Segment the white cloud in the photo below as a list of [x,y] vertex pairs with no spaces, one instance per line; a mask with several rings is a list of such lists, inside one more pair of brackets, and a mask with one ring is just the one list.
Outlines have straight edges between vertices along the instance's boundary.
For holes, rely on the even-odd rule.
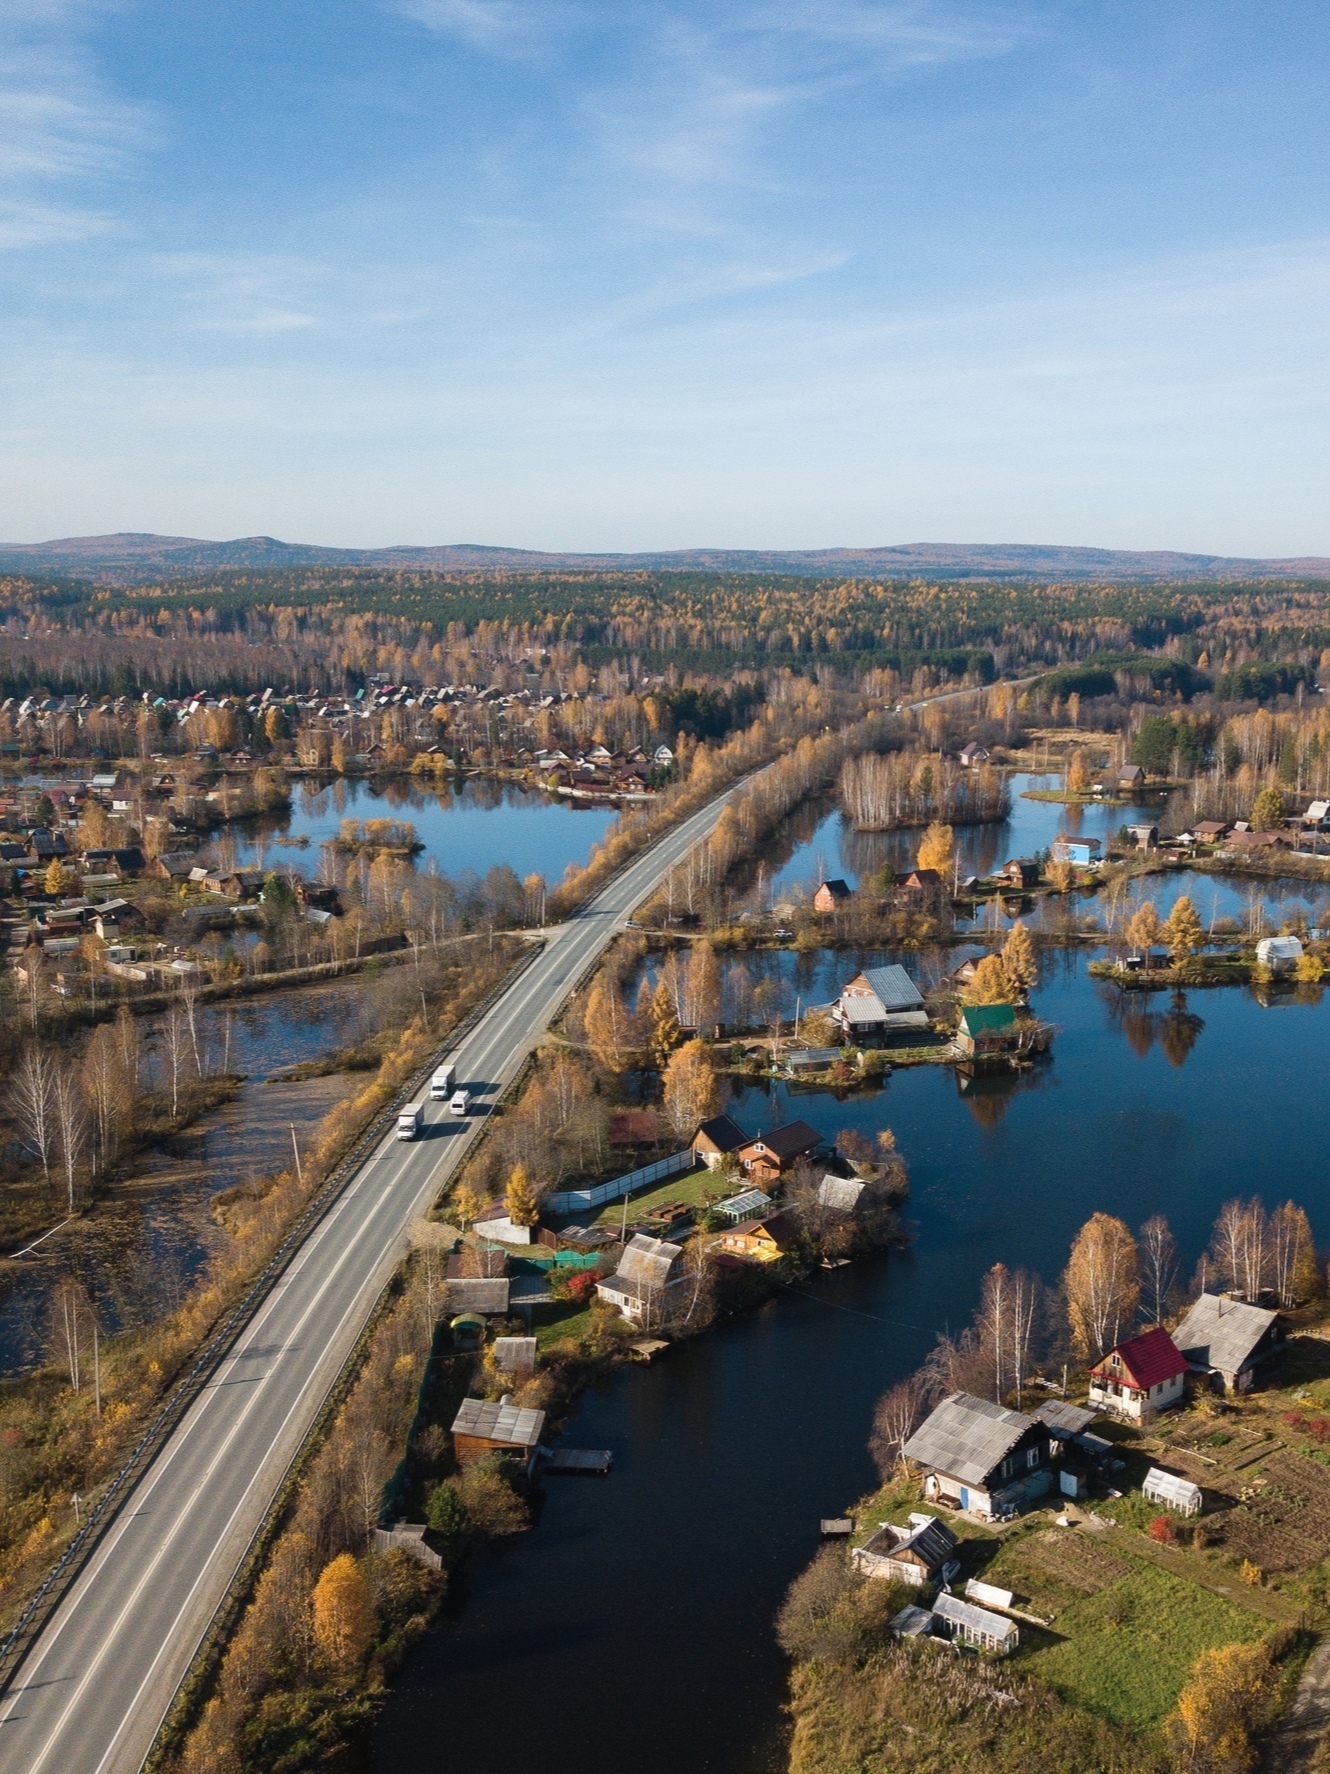
[[64,187],[75,187],[83,200],[91,188],[123,177],[156,136],[148,111],[115,99],[98,79],[78,38],[87,10],[76,4],[37,5],[31,0],[14,0],[0,12],[0,218],[0,246],[21,247],[82,238],[112,229],[112,219],[80,202],[74,207],[57,196]]
[[320,318],[314,297],[328,274],[322,266],[277,255],[181,252],[157,256],[153,267],[174,285],[193,316],[188,323],[194,330],[236,334],[269,335],[299,331],[315,326]]
[[531,4],[524,0],[395,0],[394,10],[439,35],[457,38],[473,49],[507,58],[524,59],[534,54],[569,15],[569,10],[554,4]]

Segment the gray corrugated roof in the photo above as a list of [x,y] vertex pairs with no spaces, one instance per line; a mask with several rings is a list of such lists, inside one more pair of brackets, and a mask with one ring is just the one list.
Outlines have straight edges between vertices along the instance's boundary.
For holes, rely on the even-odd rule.
[[504,1372],[514,1372],[524,1368],[534,1368],[537,1355],[537,1339],[533,1337],[504,1337],[495,1339],[492,1346],[494,1365]]
[[951,1559],[957,1544],[957,1538],[944,1523],[934,1518],[901,1536],[902,1530],[884,1527],[864,1547],[864,1551],[886,1558],[898,1556],[908,1550],[916,1553],[930,1569],[939,1569]]
[[510,1446],[535,1447],[539,1442],[545,1422],[545,1412],[538,1410],[466,1397],[462,1402],[452,1426],[451,1432],[495,1441]]
[[903,1454],[921,1464],[941,1471],[967,1484],[980,1485],[1021,1437],[1036,1424],[1034,1418],[968,1394],[958,1393],[943,1401],[904,1445]]
[[447,1308],[454,1312],[471,1311],[489,1314],[505,1313],[509,1306],[510,1284],[506,1278],[494,1279],[450,1279],[446,1284]]
[[1278,1316],[1275,1311],[1256,1307],[1218,1295],[1203,1293],[1191,1308],[1174,1335],[1174,1341],[1188,1363],[1193,1367],[1237,1373],[1249,1359],[1254,1348]]
[[922,1006],[923,998],[917,987],[902,965],[892,965],[864,970],[864,978],[887,1012],[914,1009]]
[[631,1239],[625,1248],[618,1264],[618,1276],[651,1288],[663,1286],[669,1279],[675,1263],[683,1252],[680,1245],[639,1233]]
[[1073,1405],[1063,1400],[1051,1399],[1039,1405],[1031,1415],[1051,1428],[1072,1435],[1079,1435],[1094,1421],[1098,1413],[1092,1410]]
[[866,1184],[858,1180],[841,1178],[827,1174],[819,1186],[817,1198],[820,1206],[837,1211],[852,1212],[856,1207]]

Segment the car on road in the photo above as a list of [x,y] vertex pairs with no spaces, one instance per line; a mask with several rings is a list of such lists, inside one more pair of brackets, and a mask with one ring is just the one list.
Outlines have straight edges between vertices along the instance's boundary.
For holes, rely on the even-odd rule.
[[463,1117],[468,1114],[470,1103],[470,1093],[464,1088],[459,1088],[454,1093],[449,1104],[450,1112],[455,1116]]

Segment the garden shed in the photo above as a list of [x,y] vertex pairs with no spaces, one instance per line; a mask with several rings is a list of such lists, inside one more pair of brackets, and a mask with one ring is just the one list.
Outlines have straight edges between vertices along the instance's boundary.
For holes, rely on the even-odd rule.
[[1259,939],[1256,948],[1257,963],[1275,973],[1292,972],[1303,954],[1302,944],[1295,935],[1284,935]]
[[953,1639],[1004,1655],[1019,1645],[1019,1629],[1015,1622],[944,1592],[936,1600],[933,1607],[934,1616]]
[[1199,1486],[1183,1478],[1156,1467],[1151,1467],[1142,1486],[1142,1494],[1147,1501],[1155,1502],[1186,1516],[1198,1515],[1202,1506],[1202,1493]]

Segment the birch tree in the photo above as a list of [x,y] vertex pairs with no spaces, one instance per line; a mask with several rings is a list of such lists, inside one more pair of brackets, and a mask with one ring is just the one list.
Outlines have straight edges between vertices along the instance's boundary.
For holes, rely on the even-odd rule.
[[1135,1317],[1140,1292],[1137,1248],[1128,1228],[1119,1218],[1096,1212],[1082,1228],[1074,1241],[1063,1280],[1073,1346],[1084,1361],[1091,1362],[1119,1341],[1124,1329]]
[[55,1067],[46,1047],[34,1042],[25,1048],[12,1077],[9,1093],[9,1105],[21,1142],[41,1163],[48,1188],[51,1181],[51,1163],[55,1153],[58,1126],[55,1107]]
[[1168,1313],[1178,1274],[1178,1257],[1177,1248],[1166,1219],[1156,1213],[1141,1226],[1139,1236],[1141,1287],[1140,1313],[1144,1321],[1151,1326],[1160,1325]]

